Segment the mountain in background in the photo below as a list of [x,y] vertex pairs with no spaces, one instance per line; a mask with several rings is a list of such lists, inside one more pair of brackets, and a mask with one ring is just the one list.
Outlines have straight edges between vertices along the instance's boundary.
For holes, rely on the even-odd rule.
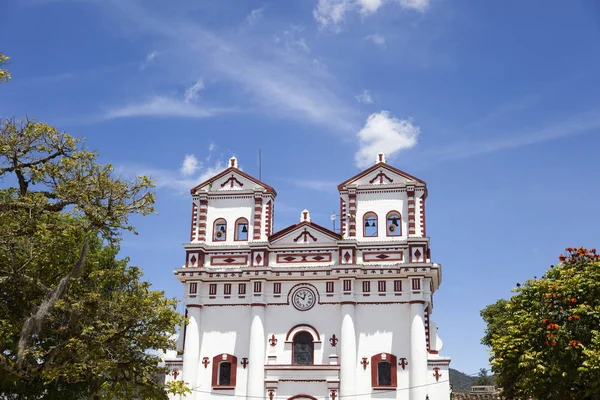
[[453,392],[470,392],[472,387],[477,379],[477,376],[470,376],[457,370],[450,368],[449,371],[449,377]]

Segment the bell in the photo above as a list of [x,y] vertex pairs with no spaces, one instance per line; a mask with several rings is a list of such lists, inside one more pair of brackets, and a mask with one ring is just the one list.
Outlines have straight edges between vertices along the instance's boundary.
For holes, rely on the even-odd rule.
[[221,230],[219,231],[225,232],[225,230],[226,230],[224,225],[221,225],[219,229]]
[[244,225],[242,225],[242,230],[241,230],[243,233],[247,233],[248,229],[247,231],[247,227],[244,223]]
[[392,219],[392,223],[393,225],[398,226],[398,221],[396,217],[393,217]]
[[365,227],[370,227],[371,226],[367,220],[365,223]]

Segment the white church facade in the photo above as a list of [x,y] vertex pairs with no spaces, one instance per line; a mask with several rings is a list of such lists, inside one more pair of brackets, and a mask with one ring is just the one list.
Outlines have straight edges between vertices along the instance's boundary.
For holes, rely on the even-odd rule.
[[425,203],[428,194],[426,182],[388,165],[382,153],[373,166],[340,184],[340,231],[336,232],[312,222],[308,210],[301,211],[299,223],[273,233],[276,192],[272,187],[239,170],[236,158],[230,159],[229,168],[191,190],[193,202],[189,243],[185,243],[186,263],[175,271],[176,278],[183,283],[186,314],[189,321],[180,334],[177,351],[164,360],[171,371],[166,380],[184,380],[193,391],[186,399],[221,399],[226,395],[242,399],[328,400],[377,398],[411,400],[446,400],[450,398],[448,359],[439,354],[442,344],[431,316],[434,308],[433,295],[442,281],[441,265],[431,261],[426,226]]

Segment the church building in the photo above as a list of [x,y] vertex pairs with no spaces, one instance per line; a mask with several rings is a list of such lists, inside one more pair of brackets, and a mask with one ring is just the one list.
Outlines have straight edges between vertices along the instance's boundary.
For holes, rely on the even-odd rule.
[[441,264],[431,262],[425,207],[428,191],[426,183],[388,164],[384,154],[379,154],[373,166],[338,185],[339,197],[339,233],[312,221],[308,209],[300,213],[298,222],[277,232],[273,231],[276,190],[239,169],[237,158],[231,158],[227,169],[192,189],[190,241],[185,244],[185,264],[173,272],[183,285],[185,310],[189,323],[181,329],[176,351],[164,360],[171,371],[166,380],[183,380],[193,391],[185,399],[221,399],[228,397],[242,399],[322,400],[353,399],[450,400],[449,358],[440,356],[442,344],[431,316],[434,309],[433,295],[442,281]]

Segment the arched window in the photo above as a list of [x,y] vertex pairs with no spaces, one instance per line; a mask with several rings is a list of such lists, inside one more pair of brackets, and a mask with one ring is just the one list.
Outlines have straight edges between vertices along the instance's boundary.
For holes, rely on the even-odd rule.
[[388,389],[397,387],[397,371],[396,367],[397,365],[396,358],[394,355],[387,353],[381,353],[373,356],[371,359],[372,387],[375,389]]
[[231,389],[236,386],[237,364],[237,358],[230,354],[223,353],[213,357],[212,364],[213,371],[212,372],[212,383],[213,389]]
[[293,364],[298,365],[312,365],[313,363],[314,344],[312,335],[306,331],[300,331],[294,336],[293,341],[293,347],[292,352]]
[[235,241],[247,241],[248,239],[248,231],[249,227],[248,222],[245,218],[240,218],[236,221],[235,228]]
[[364,221],[363,226],[364,227],[363,234],[364,237],[378,237],[378,220],[377,215],[373,212],[369,212],[364,214],[363,221]]
[[226,220],[221,218],[222,219],[219,219],[215,220],[214,224],[213,235],[213,241],[226,241],[227,224]]
[[387,225],[387,236],[401,236],[402,229],[401,228],[401,222],[402,222],[400,213],[396,211],[392,211],[387,214],[387,219],[386,217],[387,222],[386,227]]

